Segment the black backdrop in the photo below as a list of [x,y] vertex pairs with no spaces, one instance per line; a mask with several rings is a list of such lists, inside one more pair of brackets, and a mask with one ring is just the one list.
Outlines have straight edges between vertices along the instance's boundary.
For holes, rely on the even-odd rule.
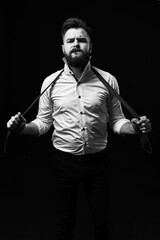
[[[3,5],[1,9],[1,92],[0,96],[1,116],[1,135],[0,140],[1,162],[0,171],[1,175],[0,190],[2,201],[1,207],[3,223],[1,227],[1,239],[53,239],[55,232],[54,204],[52,204],[52,186],[49,169],[49,158],[51,154],[51,131],[42,137],[38,138],[9,135],[6,154],[2,156],[6,132],[7,134],[6,123],[11,116],[19,111],[24,112],[34,99],[38,96],[42,82],[46,76],[63,67],[61,47],[61,37],[60,32],[62,24],[68,17],[75,16],[83,18],[93,29],[93,45],[92,64],[113,74],[119,82],[121,94],[136,111],[140,115],[147,115],[152,122],[153,130],[149,137],[153,147],[153,154],[149,155],[141,149],[138,137],[119,137],[109,130],[109,141],[108,152],[112,161],[108,171],[110,189],[109,194],[110,203],[109,212],[113,239],[159,239],[159,225],[160,221],[159,214],[159,199],[158,194],[160,185],[159,172],[159,154],[158,137],[160,132],[159,121],[159,62],[160,6],[159,1],[108,1],[88,4],[82,2],[49,4],[50,3],[30,3],[20,4],[12,3]],[[78,219],[76,234],[77,240],[81,238],[93,239],[92,224],[87,208],[82,188],[79,193]],[[25,115],[29,122],[36,116],[38,103]],[[128,112],[124,109],[126,116],[131,117]]]

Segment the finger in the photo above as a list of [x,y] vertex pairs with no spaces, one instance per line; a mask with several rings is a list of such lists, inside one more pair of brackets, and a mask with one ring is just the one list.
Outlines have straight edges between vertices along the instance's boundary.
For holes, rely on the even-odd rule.
[[21,123],[24,122],[25,122],[25,120],[23,116],[22,116],[20,112],[17,113],[17,114],[11,117],[11,118],[7,123],[7,127],[10,129],[15,129],[20,126]]
[[16,128],[17,127],[19,123],[19,119],[15,116],[11,117],[11,118],[9,122],[11,128]]
[[16,126],[15,120],[14,122],[12,118],[7,122],[7,128],[12,129],[14,129]]
[[150,132],[152,128],[150,123],[151,122],[147,121],[146,122],[141,124],[139,128],[142,133],[146,133]]
[[141,124],[142,123],[147,121],[148,120],[146,116],[141,116],[140,119],[139,123]]
[[26,120],[23,115],[19,112],[18,114],[20,121],[26,122]]
[[141,128],[142,127],[146,127],[144,126],[149,127],[151,126],[150,121],[150,120],[146,118],[147,119],[142,119],[140,123]]
[[20,118],[18,114],[14,115],[16,116],[11,117],[11,121],[12,119],[13,124],[18,125],[20,121]]
[[137,126],[140,122],[140,120],[136,118],[133,118],[131,121],[131,122],[136,124]]

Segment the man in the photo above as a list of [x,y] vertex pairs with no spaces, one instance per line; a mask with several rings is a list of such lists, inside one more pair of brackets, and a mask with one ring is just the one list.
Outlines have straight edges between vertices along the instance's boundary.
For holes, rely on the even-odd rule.
[[[69,18],[64,23],[62,29],[62,40],[63,42],[62,49],[64,56],[64,67],[63,72],[59,71],[48,76],[43,82],[41,92],[45,91],[40,98],[39,103],[39,109],[36,119],[28,123],[20,112],[14,116],[8,121],[7,126],[10,131],[16,132],[22,134],[39,136],[47,132],[53,123],[54,129],[52,139],[54,149],[52,163],[54,180],[56,188],[56,195],[55,195],[57,214],[57,240],[72,240],[74,235],[74,229],[76,222],[76,196],[79,183],[82,182],[86,194],[94,224],[94,231],[97,240],[107,239],[109,235],[108,227],[106,219],[107,217],[106,207],[107,203],[106,193],[107,187],[106,173],[107,161],[107,147],[108,136],[107,125],[109,124],[111,128],[115,133],[123,135],[129,134],[132,135],[140,133],[149,133],[151,130],[151,125],[149,119],[145,116],[140,117],[140,120],[135,118],[131,120],[125,118],[120,103],[108,90],[92,71],[90,59],[92,51],[91,30],[81,19],[75,18]],[[116,78],[109,73],[97,68],[95,68],[118,93],[119,93],[119,88]],[[56,82],[52,87],[52,81],[56,78],[59,73],[61,73]]]

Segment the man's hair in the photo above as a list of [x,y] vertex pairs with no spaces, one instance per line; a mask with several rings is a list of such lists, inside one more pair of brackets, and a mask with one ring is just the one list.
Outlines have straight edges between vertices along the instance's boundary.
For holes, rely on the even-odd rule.
[[71,28],[81,28],[85,30],[91,39],[91,34],[92,30],[91,28],[87,26],[85,21],[79,18],[73,17],[72,18],[68,18],[63,24],[61,32],[62,38],[62,40],[64,36],[68,29],[69,30]]

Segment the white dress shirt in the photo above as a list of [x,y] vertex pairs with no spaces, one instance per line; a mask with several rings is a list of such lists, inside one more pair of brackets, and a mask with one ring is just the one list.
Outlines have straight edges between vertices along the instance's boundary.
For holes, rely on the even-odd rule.
[[[53,146],[62,151],[72,153],[77,155],[82,154],[95,153],[102,150],[106,147],[108,139],[108,133],[107,129],[108,123],[115,133],[119,133],[122,125],[130,120],[125,118],[120,103],[108,90],[92,71],[90,62],[89,61],[79,81],[76,80],[73,73],[69,68],[65,61],[64,70],[53,87],[49,87],[40,98],[38,113],[35,120],[31,121],[38,125],[40,135],[46,133],[53,124],[54,128],[52,138]],[[98,68],[95,68],[108,82],[119,94],[119,89],[117,81],[111,74]],[[52,82],[61,70],[59,70],[46,78],[42,85],[41,92]]]

